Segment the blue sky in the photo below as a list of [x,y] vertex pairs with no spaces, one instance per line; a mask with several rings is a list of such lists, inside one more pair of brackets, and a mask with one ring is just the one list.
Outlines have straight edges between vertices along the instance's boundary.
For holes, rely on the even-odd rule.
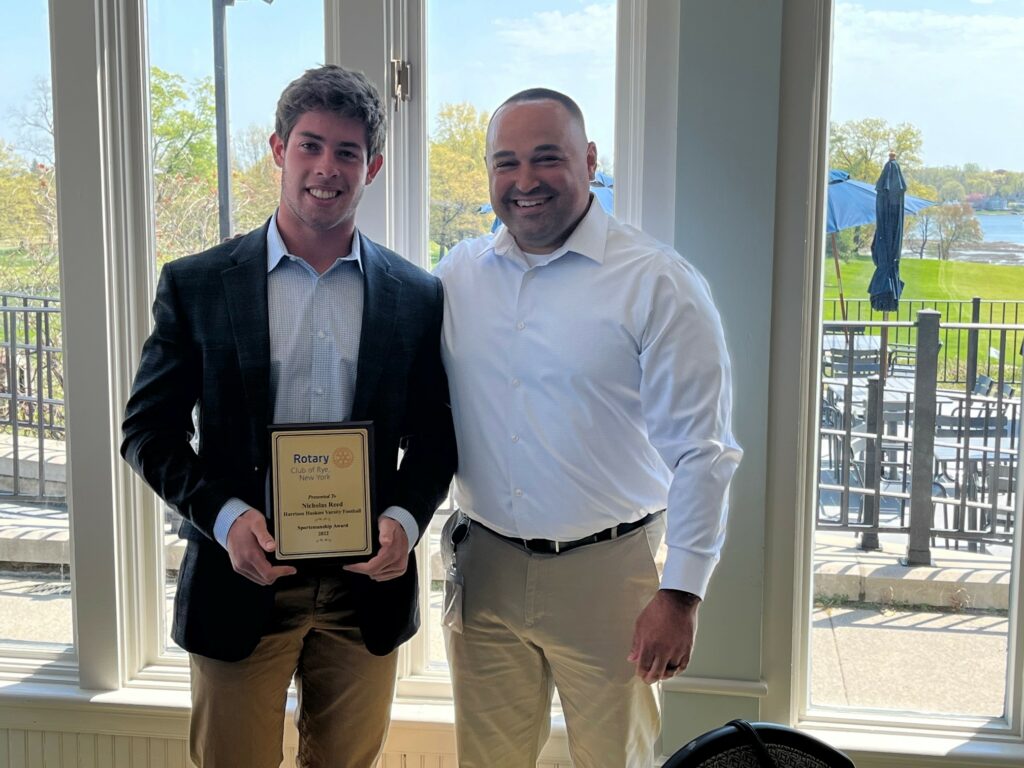
[[[892,123],[912,122],[924,136],[923,157],[927,164],[979,163],[983,167],[1024,171],[1024,87],[1024,0],[838,0],[836,11],[831,111],[834,121],[878,116]],[[484,0],[435,0],[428,5],[428,107],[432,115],[442,101],[468,101],[489,112],[508,95],[524,86],[543,85],[566,91],[580,103],[602,157],[612,156],[614,92],[614,0],[523,0],[514,4]],[[322,0],[276,0],[272,6],[258,0],[239,0],[228,11],[231,122],[235,130],[252,124],[271,126],[275,99],[284,85],[304,68],[323,61]],[[9,111],[30,99],[33,79],[49,76],[46,0],[20,0],[5,9],[5,24],[0,33],[0,138],[13,142],[17,133]],[[193,79],[212,75],[212,32],[209,0],[148,0],[151,63]]]

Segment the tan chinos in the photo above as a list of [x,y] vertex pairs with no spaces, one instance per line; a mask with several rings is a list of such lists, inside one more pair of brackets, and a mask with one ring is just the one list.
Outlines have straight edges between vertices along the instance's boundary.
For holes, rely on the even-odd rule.
[[273,629],[264,635],[252,655],[238,662],[227,662],[191,654],[192,685],[191,758],[198,768],[279,768],[283,758],[283,731],[288,686],[294,675],[298,692],[297,723],[300,743],[297,763],[300,768],[371,768],[379,756],[386,736],[395,684],[397,650],[383,657],[373,655],[364,647],[345,584],[350,577],[301,574],[280,580],[275,597]]
[[658,589],[659,579],[653,555],[664,532],[663,518],[616,539],[584,546],[556,555],[536,555],[474,523],[456,551],[456,564],[464,579],[463,633],[445,632],[455,696],[456,728],[460,768],[533,768],[548,736],[553,686],[557,687],[566,722],[571,757],[576,768],[648,768],[653,764],[655,743],[659,730],[659,715],[653,690],[635,675],[635,665],[627,661],[636,618]]

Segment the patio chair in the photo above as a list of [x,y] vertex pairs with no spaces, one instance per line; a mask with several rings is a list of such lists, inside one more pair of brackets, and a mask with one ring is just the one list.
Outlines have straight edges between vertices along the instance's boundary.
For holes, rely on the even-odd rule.
[[791,728],[771,723],[734,720],[721,727],[703,734],[682,747],[663,764],[663,768],[855,768],[854,763],[843,753],[815,738]]
[[993,379],[987,375],[983,374],[978,374],[971,394],[987,396],[991,393],[994,385]]
[[850,375],[852,368],[852,376],[856,378],[863,378],[880,374],[882,369],[880,349],[856,349],[840,348],[827,350],[828,354],[826,358],[827,366],[832,377],[839,378]]
[[888,344],[887,361],[889,377],[915,377],[916,365],[916,346],[911,344],[897,343]]
[[[829,468],[838,482],[840,477],[839,464],[843,455],[843,443],[846,436],[839,434],[826,434],[821,436],[823,440],[827,442],[827,455]],[[824,397],[821,402],[821,428],[840,431],[844,429],[845,424],[843,412]],[[851,479],[863,486],[863,476],[857,457],[863,452],[864,437],[852,436],[850,449],[851,465]],[[855,417],[850,427],[854,432],[862,428],[863,421]]]

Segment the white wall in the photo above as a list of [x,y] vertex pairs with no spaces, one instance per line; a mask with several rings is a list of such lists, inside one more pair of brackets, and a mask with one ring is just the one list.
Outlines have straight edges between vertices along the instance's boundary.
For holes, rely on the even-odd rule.
[[[727,543],[701,613],[701,627],[690,672],[708,680],[702,692],[669,691],[665,694],[666,749],[737,716],[758,719],[758,692],[763,692],[761,662],[764,523],[773,254],[782,2],[683,0],[680,17],[680,43],[675,246],[707,277],[721,313],[733,364],[735,433],[745,452],[743,462],[733,482]],[[720,680],[742,681],[734,692]]]

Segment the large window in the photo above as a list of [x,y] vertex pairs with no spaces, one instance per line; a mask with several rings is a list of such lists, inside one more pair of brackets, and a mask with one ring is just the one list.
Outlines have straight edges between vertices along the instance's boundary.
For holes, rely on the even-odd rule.
[[[1018,74],[1024,67],[1024,12],[1019,5],[961,1],[900,5],[884,2],[836,2],[834,15],[827,232],[820,389],[819,472],[814,548],[814,602],[810,635],[810,682],[806,706],[817,716],[840,717],[870,712],[910,723],[944,717],[947,727],[1007,729],[1020,721],[1020,684],[1011,662],[1020,651],[1014,596],[1019,588],[1019,468],[1024,350],[1024,156],[1016,126],[1024,113]],[[886,313],[867,298],[879,253],[875,236],[874,186],[890,156],[900,164],[907,187],[900,273],[905,287]],[[865,210],[848,192],[863,183]]]
[[47,3],[34,0],[10,9],[0,34],[0,70],[20,76],[6,79],[0,97],[0,643],[15,650],[29,648],[69,651],[73,645],[68,508],[66,500],[66,412],[60,278],[58,264],[57,208]]
[[[324,9],[321,0],[289,0],[275,3],[212,3],[207,0],[151,0],[148,4],[149,88],[149,116],[155,238],[154,271],[168,261],[209,248],[225,237],[261,226],[277,207],[281,177],[269,150],[277,99],[284,87],[306,69],[324,63]],[[160,520],[161,555],[154,564],[154,588],[166,594],[167,611],[155,611],[163,627],[159,643],[172,646],[168,617],[184,543],[175,536],[180,520],[174,511],[164,507]]]

